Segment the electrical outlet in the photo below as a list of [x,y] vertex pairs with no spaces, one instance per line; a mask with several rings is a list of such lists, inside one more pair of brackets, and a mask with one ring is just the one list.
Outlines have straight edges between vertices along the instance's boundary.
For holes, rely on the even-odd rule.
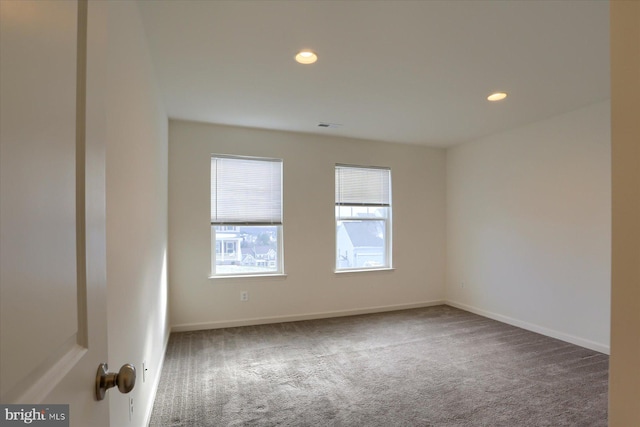
[[241,291],[240,300],[244,302],[248,301],[249,299],[249,295],[247,291]]
[[129,421],[132,421],[134,410],[134,402],[133,397],[129,397]]

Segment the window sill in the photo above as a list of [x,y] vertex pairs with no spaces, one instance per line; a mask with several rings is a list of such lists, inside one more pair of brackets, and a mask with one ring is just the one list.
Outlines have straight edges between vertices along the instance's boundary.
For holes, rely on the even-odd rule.
[[207,278],[212,279],[237,279],[248,278],[252,279],[259,278],[263,279],[274,278],[283,278],[288,275],[285,273],[275,273],[273,274],[256,274],[234,275],[211,275]]
[[383,268],[379,268],[359,269],[339,270],[335,270],[334,273],[338,275],[353,273],[374,272],[386,272],[393,271],[396,269],[392,267],[385,268],[387,267]]

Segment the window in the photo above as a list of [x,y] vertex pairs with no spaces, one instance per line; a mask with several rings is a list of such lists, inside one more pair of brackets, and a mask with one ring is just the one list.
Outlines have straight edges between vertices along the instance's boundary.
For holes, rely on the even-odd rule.
[[225,249],[226,247],[225,253],[230,254],[235,254],[236,250],[237,242],[235,241],[226,241],[225,244]]
[[211,159],[211,225],[212,247],[212,276],[279,274],[283,274],[282,245],[282,159],[264,159],[213,155]]
[[391,172],[389,168],[367,167],[336,165],[335,170],[335,208],[336,230],[336,271],[391,268]]

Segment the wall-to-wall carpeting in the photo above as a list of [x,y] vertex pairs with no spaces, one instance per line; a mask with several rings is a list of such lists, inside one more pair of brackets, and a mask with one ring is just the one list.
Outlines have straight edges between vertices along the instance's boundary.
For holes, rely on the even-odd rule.
[[150,426],[492,426],[587,426],[607,426],[608,356],[447,306],[425,308],[358,316],[171,334]]

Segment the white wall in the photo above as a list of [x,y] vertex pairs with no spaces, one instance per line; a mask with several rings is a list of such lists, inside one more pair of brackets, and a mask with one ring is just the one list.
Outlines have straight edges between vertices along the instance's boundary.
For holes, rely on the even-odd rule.
[[[116,371],[125,363],[133,363],[138,371],[137,383],[133,391],[125,396],[114,389],[109,392],[111,426],[144,426],[151,409],[169,332],[166,268],[167,218],[167,159],[168,121],[160,102],[154,81],[153,72],[137,7],[134,2],[110,2],[108,24],[108,72],[106,108],[107,118],[107,258],[109,365],[111,371]],[[133,418],[129,420],[129,400],[132,396],[134,400]],[[142,361],[147,363],[148,371],[143,382]]]
[[[183,330],[305,318],[418,306],[441,301],[444,297],[445,195],[445,152],[441,149],[303,134],[222,126],[171,120],[169,126],[169,269],[171,313],[174,330]],[[283,158],[284,192],[284,258],[286,277],[210,279],[210,157],[212,153]],[[334,167],[336,163],[387,166],[392,167],[394,271],[334,274],[335,238],[334,209]],[[249,292],[249,302],[241,302],[239,293],[244,290]]]
[[614,427],[640,426],[640,368],[638,362],[640,358],[640,225],[640,114],[640,2],[617,2],[611,2],[611,15],[612,133],[613,196],[612,293],[612,323],[609,396],[609,426]]
[[456,147],[447,151],[447,300],[456,306],[603,352],[609,349],[611,214],[610,102],[605,102]]

